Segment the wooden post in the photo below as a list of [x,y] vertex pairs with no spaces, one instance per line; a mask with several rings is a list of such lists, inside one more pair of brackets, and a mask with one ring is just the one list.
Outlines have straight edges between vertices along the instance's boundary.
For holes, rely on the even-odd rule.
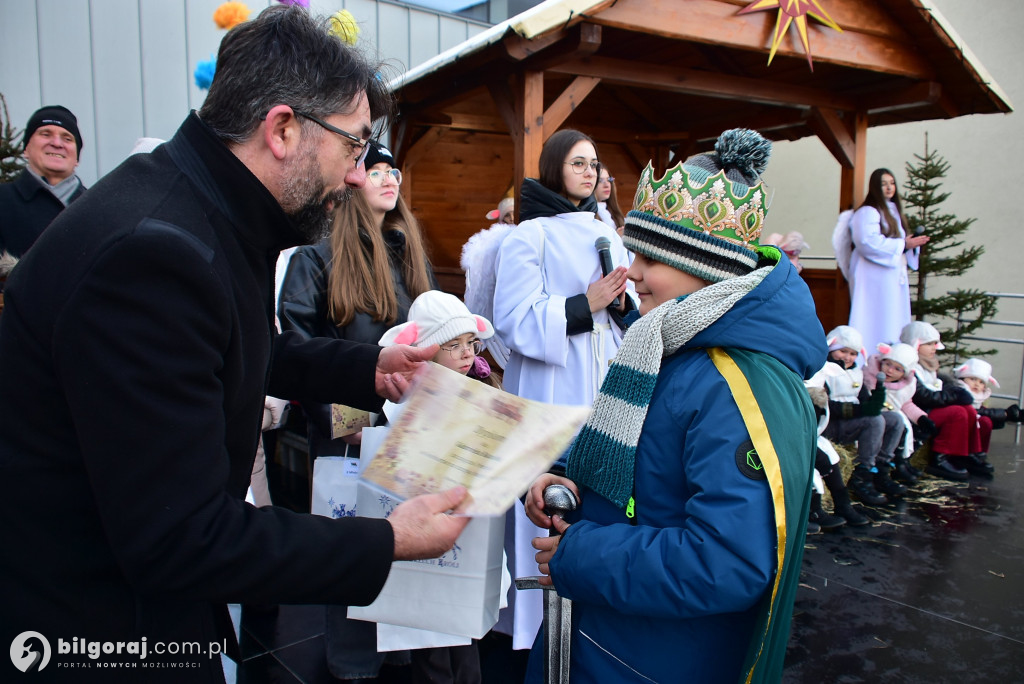
[[853,168],[843,167],[841,172],[840,211],[858,207],[866,195],[865,182],[867,177],[866,166],[866,154],[868,119],[867,112],[859,111],[854,118],[853,145]]
[[544,76],[542,71],[524,71],[516,95],[516,111],[521,127],[521,135],[516,142],[515,155],[515,204],[516,222],[519,222],[521,202],[521,182],[526,177],[537,177],[539,173],[539,159],[544,140],[543,94]]

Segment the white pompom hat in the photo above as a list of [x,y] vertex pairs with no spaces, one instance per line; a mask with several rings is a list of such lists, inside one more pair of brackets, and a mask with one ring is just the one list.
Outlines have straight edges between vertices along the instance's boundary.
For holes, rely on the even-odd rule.
[[900,341],[915,347],[915,348],[922,344],[937,342],[936,349],[940,350],[945,348],[941,341],[939,332],[934,326],[929,323],[922,321],[912,321],[901,330],[900,337]]
[[829,350],[833,351],[844,348],[854,349],[866,358],[867,354],[863,347],[863,338],[860,332],[848,325],[840,325],[828,333],[826,337]]
[[901,365],[907,373],[913,372],[913,367],[918,361],[918,353],[914,347],[905,343],[898,343],[891,345],[884,343],[878,343],[877,348],[881,354],[881,358],[890,360]]
[[379,345],[384,347],[403,344],[421,347],[445,343],[467,333],[472,333],[482,340],[486,340],[494,335],[493,325],[485,318],[471,313],[463,302],[453,295],[435,290],[431,290],[423,293],[415,299],[409,309],[407,322],[389,329],[379,341]]
[[992,375],[992,365],[982,359],[972,358],[956,368],[954,372],[957,378],[975,377],[993,385],[998,388],[999,384]]

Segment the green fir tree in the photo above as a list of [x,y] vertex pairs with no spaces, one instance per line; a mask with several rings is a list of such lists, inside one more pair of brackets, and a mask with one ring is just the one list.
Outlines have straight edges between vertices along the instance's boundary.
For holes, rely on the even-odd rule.
[[960,359],[994,354],[997,350],[971,348],[963,338],[971,336],[997,313],[996,299],[976,289],[957,289],[933,296],[933,289],[940,287],[936,278],[955,278],[970,270],[985,251],[982,245],[965,246],[965,234],[976,219],[962,219],[942,212],[941,206],[951,193],[939,191],[950,167],[943,157],[929,147],[926,133],[924,156],[915,154],[918,163],[906,163],[907,180],[902,197],[910,235],[921,227],[931,240],[921,248],[919,268],[911,285],[912,291],[911,302],[912,314],[916,320],[943,321],[947,326],[936,325],[947,347],[939,354],[954,355]]
[[21,157],[22,150],[21,145],[21,131],[16,130],[11,124],[5,97],[0,92],[0,182],[11,182],[22,171],[23,165]]

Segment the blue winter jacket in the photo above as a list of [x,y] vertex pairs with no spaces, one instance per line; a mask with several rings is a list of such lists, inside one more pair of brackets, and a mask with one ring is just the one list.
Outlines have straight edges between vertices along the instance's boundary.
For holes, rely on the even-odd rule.
[[[780,379],[793,392],[803,392],[801,381],[823,366],[828,349],[808,288],[787,259],[782,259],[764,281],[729,311],[663,362],[638,445],[635,476],[636,524],[630,524],[623,511],[590,490],[583,490],[579,521],[569,526],[549,567],[558,594],[574,601],[571,682],[738,682],[758,616],[760,602],[772,588],[777,557],[775,520],[768,483],[746,464],[750,438],[727,383],[705,351],[714,346],[769,354],[798,376]],[[531,659],[530,681],[541,681],[540,636]],[[813,416],[794,416],[794,430],[809,420],[809,444],[813,444]],[[808,455],[807,482],[812,464]]]

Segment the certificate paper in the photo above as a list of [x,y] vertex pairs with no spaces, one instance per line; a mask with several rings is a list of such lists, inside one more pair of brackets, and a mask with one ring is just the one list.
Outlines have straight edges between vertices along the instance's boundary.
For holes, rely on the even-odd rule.
[[371,422],[369,412],[338,404],[331,404],[331,422],[332,440],[359,432],[365,427],[370,426]]
[[427,493],[435,493],[462,484],[469,490],[469,502],[458,511],[470,515],[500,515],[563,453],[590,414],[590,408],[553,405],[520,398],[435,364],[429,364],[426,372],[419,376],[404,405],[404,411],[391,426],[389,434],[361,477],[404,499]]

